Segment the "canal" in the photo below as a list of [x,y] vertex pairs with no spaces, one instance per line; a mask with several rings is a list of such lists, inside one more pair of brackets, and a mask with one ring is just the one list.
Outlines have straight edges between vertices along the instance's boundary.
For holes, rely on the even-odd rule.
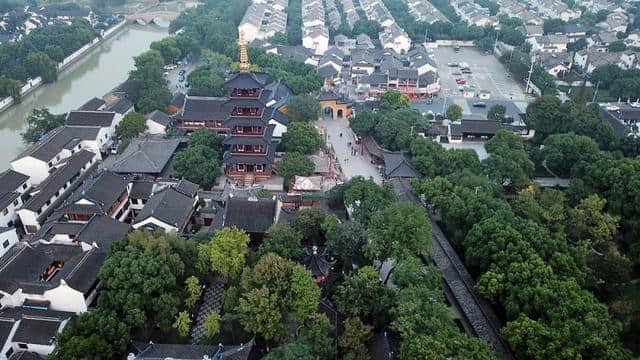
[[100,45],[61,74],[56,82],[41,87],[24,98],[21,104],[15,105],[0,114],[0,171],[4,171],[12,160],[26,147],[22,141],[20,133],[24,130],[27,117],[34,108],[49,108],[52,113],[63,113],[77,108],[93,97],[101,97],[126,79],[134,64],[133,57],[147,50],[152,42],[168,36],[167,28],[163,28],[153,25],[130,25]]

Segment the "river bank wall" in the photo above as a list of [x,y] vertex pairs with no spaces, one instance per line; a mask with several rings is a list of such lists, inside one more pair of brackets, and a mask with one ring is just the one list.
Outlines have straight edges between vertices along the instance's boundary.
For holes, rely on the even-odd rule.
[[[91,42],[85,45],[64,59],[57,67],[57,73],[60,74],[70,67],[71,65],[87,55],[100,44],[117,34],[127,26],[128,22],[124,20],[103,32],[102,37],[97,37]],[[21,87],[21,97],[25,97],[44,84],[40,76],[34,79],[31,79]],[[13,97],[6,97],[0,101],[0,113],[5,111],[15,104]]]

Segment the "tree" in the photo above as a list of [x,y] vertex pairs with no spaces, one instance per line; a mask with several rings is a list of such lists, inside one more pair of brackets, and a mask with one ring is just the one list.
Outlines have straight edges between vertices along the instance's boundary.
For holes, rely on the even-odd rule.
[[462,109],[459,105],[455,104],[449,105],[446,111],[446,118],[452,121],[457,121],[461,119],[462,117]]
[[175,37],[168,37],[161,40],[155,41],[151,43],[150,47],[151,49],[159,52],[163,58],[165,64],[175,64],[183,56],[182,52],[179,47]]
[[312,360],[317,359],[312,355],[310,347],[306,344],[302,342],[295,341],[275,348],[267,354],[264,358],[264,360]]
[[56,128],[59,126],[63,125],[66,119],[66,113],[58,115],[51,114],[47,108],[43,108],[39,109],[33,109],[31,113],[27,118],[27,128],[21,135],[25,143],[34,143],[41,139],[43,135]]
[[368,134],[372,132],[376,125],[378,121],[378,115],[375,113],[369,111],[365,111],[360,113],[356,113],[356,115],[349,118],[349,125],[352,130],[358,135],[363,136]]
[[166,85],[166,80],[163,76],[164,59],[158,51],[150,50],[134,58],[135,69],[130,71],[128,80],[123,84],[123,90],[127,93],[129,97],[136,105],[137,112],[148,113],[154,110],[164,110],[164,107],[170,102],[171,95]]
[[316,245],[320,245],[323,241],[322,225],[328,214],[323,209],[315,207],[308,208],[298,211],[292,223],[293,228],[297,230],[308,243]]
[[617,245],[613,242],[614,236],[618,230],[618,218],[603,211],[607,200],[600,198],[596,193],[582,200],[575,208],[569,210],[569,226],[571,230],[568,235],[572,239],[577,242],[582,241],[588,242],[592,248],[599,252],[605,252]]
[[529,159],[524,149],[521,138],[517,135],[511,132],[504,130],[499,130],[495,136],[486,143],[485,147],[490,156],[485,160],[485,164],[489,178],[501,185],[509,185],[514,187],[519,190],[528,184],[534,171],[534,165]]
[[405,94],[397,90],[393,89],[389,89],[380,95],[380,105],[381,109],[386,110],[394,110],[407,107],[410,105],[410,101],[409,97]]
[[180,306],[182,294],[181,284],[189,274],[192,266],[190,258],[195,255],[195,244],[176,235],[138,230],[130,233],[127,237],[112,244],[109,255],[100,269],[99,277],[103,284],[98,304],[101,309],[116,313],[119,320],[131,326],[140,326],[147,331],[157,327],[166,332],[170,330],[172,322]]
[[344,330],[340,338],[339,345],[342,351],[344,360],[365,360],[370,359],[370,355],[368,352],[366,345],[366,341],[369,337],[373,328],[370,326],[365,324],[358,318],[348,318],[344,323]]
[[210,341],[214,339],[220,332],[220,324],[221,316],[216,312],[211,312],[206,318],[203,325],[205,332],[206,338]]
[[214,180],[221,172],[217,153],[209,148],[202,145],[195,145],[193,146],[188,146],[187,149],[177,153],[174,158],[173,165],[174,173],[177,178],[184,178],[190,181],[205,187],[211,184]]
[[135,137],[139,134],[147,130],[146,119],[142,114],[135,112],[131,112],[126,114],[122,120],[116,128],[116,134],[121,137],[125,139],[130,139]]
[[231,279],[240,274],[241,271],[245,264],[246,257],[248,253],[248,246],[250,239],[246,232],[236,227],[226,227],[217,231],[209,243],[198,246],[198,263],[201,272],[206,273],[210,271],[218,272],[221,276],[227,279]]
[[379,272],[374,268],[370,266],[365,266],[357,270],[357,273],[346,278],[344,282],[337,287],[334,297],[339,313],[352,317],[371,318],[382,322],[387,315],[393,301],[392,292],[384,286],[380,278]]
[[185,306],[187,310],[191,309],[200,298],[202,293],[202,288],[199,281],[197,277],[193,276],[189,276],[185,281],[185,292],[187,296],[185,300]]
[[225,79],[223,73],[212,65],[204,65],[196,69],[187,75],[187,80],[189,83],[189,95],[196,96],[214,96],[218,97],[226,95],[227,90],[224,85]]
[[551,18],[546,20],[545,20],[543,24],[543,28],[544,34],[548,34],[563,33],[565,29],[566,23],[562,20],[558,18]]
[[618,40],[609,44],[608,49],[609,52],[621,52],[625,51],[627,47],[624,41]]
[[295,122],[289,125],[286,132],[282,136],[282,142],[287,152],[298,152],[304,154],[313,154],[321,148],[323,144],[323,140],[318,131],[311,123]]
[[332,334],[335,330],[328,317],[324,314],[316,313],[306,320],[304,326],[300,329],[299,340],[310,347],[310,353],[314,355],[316,359],[320,360],[322,359],[329,360],[335,357],[334,343]]
[[408,203],[400,202],[396,202],[373,215],[368,233],[369,243],[365,248],[367,254],[370,259],[376,259],[383,261],[390,259],[394,259],[399,260],[407,256],[412,256],[427,255],[429,252],[431,236],[431,224],[427,219],[428,217],[424,207]]
[[505,121],[506,107],[503,105],[497,104],[492,106],[489,110],[487,115],[487,119],[490,120],[498,121],[502,123],[506,122]]
[[589,137],[577,135],[570,133],[568,134],[557,134],[549,136],[545,141],[541,154],[548,168],[554,173],[562,177],[568,177],[572,166],[581,161],[589,161],[593,159],[599,151],[597,143]]
[[280,341],[286,335],[288,322],[292,319],[299,322],[303,322],[315,313],[320,295],[320,289],[311,275],[303,266],[282,258],[275,254],[269,253],[261,257],[252,270],[246,269],[242,276],[241,283],[243,290],[243,294],[238,303],[236,311],[240,322],[247,331],[260,334],[268,340]]
[[390,183],[385,184],[381,187],[372,180],[358,176],[350,179],[346,186],[344,194],[344,204],[351,212],[350,216],[364,226],[368,226],[372,215],[378,210],[384,209],[388,205],[395,201],[395,194]]
[[294,95],[287,105],[287,110],[295,121],[313,121],[317,120],[320,115],[321,107],[319,101],[315,97],[310,94]]
[[258,255],[261,256],[268,253],[274,253],[286,259],[292,259],[296,258],[302,254],[302,249],[301,244],[302,234],[286,224],[275,224],[270,226],[266,233],[266,239],[260,246],[258,250]]
[[179,337],[184,338],[188,338],[191,322],[188,311],[182,311],[177,314],[175,321],[172,326],[175,330]]
[[64,327],[63,331],[56,336],[56,351],[51,355],[51,359],[78,359],[87,357],[89,354],[94,359],[110,359],[119,358],[125,355],[130,343],[130,330],[128,326],[118,318],[116,314],[99,309],[84,313],[73,319]]
[[313,174],[314,168],[314,163],[303,154],[296,152],[288,152],[276,164],[277,171],[284,179],[285,184],[289,184],[294,176],[308,176]]
[[349,273],[352,269],[352,264],[361,265],[364,261],[363,247],[366,243],[365,230],[362,225],[355,221],[349,221],[349,222],[338,224],[335,229],[328,231],[326,235],[326,240],[325,244],[329,252],[344,264],[343,269]]
[[196,146],[200,145],[211,149],[218,153],[220,152],[224,138],[223,136],[218,135],[213,131],[209,129],[205,128],[201,128],[192,132],[189,137],[188,142],[188,146]]
[[46,53],[42,52],[32,52],[27,55],[26,61],[26,65],[29,73],[33,78],[40,76],[45,83],[54,82],[57,78],[57,63],[50,58]]

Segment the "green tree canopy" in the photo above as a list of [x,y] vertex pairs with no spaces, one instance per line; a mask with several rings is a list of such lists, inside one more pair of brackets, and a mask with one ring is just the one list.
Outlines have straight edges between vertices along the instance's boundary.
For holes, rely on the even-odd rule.
[[322,208],[312,207],[311,208],[303,209],[297,212],[291,226],[299,232],[307,243],[318,245],[323,243],[323,235],[322,226],[327,216],[327,214]]
[[276,164],[277,171],[284,179],[285,184],[289,184],[294,176],[307,176],[312,175],[315,167],[313,162],[303,154],[296,152],[288,152]]
[[323,144],[323,140],[318,131],[311,123],[295,122],[289,125],[286,132],[282,136],[282,142],[287,152],[298,152],[304,154],[312,154],[319,150]]
[[384,261],[388,259],[401,259],[407,256],[416,256],[429,254],[431,239],[431,225],[424,207],[404,202],[395,202],[383,210],[376,213],[372,217],[368,233],[369,243],[365,248],[369,258]]
[[218,97],[225,96],[227,92],[226,88],[224,86],[225,79],[223,73],[212,65],[202,65],[187,75],[187,79],[189,86],[189,95],[196,96],[211,96]]
[[286,336],[288,319],[293,319],[297,321],[304,321],[315,313],[320,294],[320,289],[311,275],[303,266],[282,258],[275,254],[270,253],[261,257],[253,268],[244,272],[241,280],[242,288],[244,292],[235,311],[238,315],[240,322],[247,331],[260,334],[268,340],[280,341]]
[[37,142],[43,135],[59,126],[63,125],[66,119],[66,113],[57,115],[51,114],[47,108],[42,108],[40,109],[33,109],[31,113],[27,118],[27,128],[21,135],[24,142],[28,144]]
[[509,185],[519,189],[523,188],[529,183],[534,171],[534,164],[529,159],[527,154],[524,150],[522,139],[517,135],[512,132],[504,130],[499,130],[495,136],[486,143],[485,147],[490,156],[485,160],[485,164],[488,176],[494,181],[501,185]]
[[226,227],[217,231],[209,243],[198,245],[198,262],[199,270],[203,273],[210,271],[216,271],[223,277],[227,279],[231,279],[240,274],[241,271],[244,266],[248,252],[249,237],[246,232],[235,227]]
[[372,180],[366,180],[362,177],[353,177],[346,185],[346,189],[344,195],[344,200],[345,206],[351,210],[350,216],[364,226],[368,226],[372,215],[378,210],[384,209],[388,205],[395,201],[395,194],[390,182],[381,187]]
[[154,110],[164,110],[165,106],[169,103],[171,95],[166,85],[166,80],[163,76],[164,59],[158,51],[150,50],[134,58],[135,69],[130,71],[128,80],[123,84],[123,88],[131,100],[135,103],[137,111],[144,113],[148,113]]
[[217,153],[209,148],[201,145],[190,146],[175,155],[173,165],[174,173],[177,178],[184,178],[190,181],[205,187],[213,183],[214,180],[221,172]]
[[261,256],[268,253],[274,253],[286,259],[292,259],[296,258],[302,254],[302,249],[301,244],[302,234],[288,225],[286,224],[275,224],[270,226],[266,233],[266,238],[258,249],[258,255]]
[[572,133],[566,134],[557,134],[549,136],[544,142],[544,146],[541,153],[548,168],[557,175],[563,177],[569,177],[572,166],[581,161],[589,161],[593,159],[599,151],[597,143],[589,137],[577,135]]
[[488,112],[487,117],[488,120],[492,120],[496,121],[503,122],[505,121],[506,107],[503,105],[498,104],[491,106],[491,107]]
[[119,358],[125,355],[130,343],[130,330],[126,323],[120,320],[117,315],[100,309],[97,309],[90,312],[85,313],[71,320],[65,327],[61,333],[56,336],[56,350],[50,357],[57,360],[86,358],[89,354],[92,359],[110,359]]
[[317,120],[320,115],[321,107],[319,102],[313,95],[309,94],[303,94],[299,95],[293,96],[287,105],[287,111],[292,117],[295,121],[313,121]]
[[382,321],[388,316],[388,312],[393,304],[393,292],[384,286],[380,278],[379,272],[374,268],[370,266],[365,266],[357,270],[356,274],[347,277],[344,282],[337,287],[334,297],[334,300],[340,313],[352,317],[357,317],[374,319],[377,321]]
[[126,114],[122,120],[118,125],[116,129],[116,134],[121,137],[125,139],[130,139],[135,137],[139,134],[147,130],[146,120],[143,114],[135,112],[131,112]]
[[462,109],[459,105],[455,104],[452,104],[447,107],[446,114],[446,118],[452,121],[457,121],[461,119],[462,117]]
[[142,327],[147,330],[158,327],[165,332],[169,330],[182,301],[182,284],[186,278],[192,274],[196,255],[196,245],[190,240],[184,239],[174,234],[154,233],[144,230],[138,230],[130,233],[127,237],[112,244],[109,255],[100,270],[99,277],[104,284],[98,304],[101,309],[116,313],[119,320],[131,326]]
[[350,221],[349,222],[338,224],[335,228],[328,231],[326,235],[326,246],[329,252],[332,254],[344,264],[343,270],[350,272],[353,264],[360,265],[364,264],[364,258],[363,247],[366,243],[366,231],[358,222]]
[[367,340],[371,334],[373,327],[365,324],[357,317],[345,319],[344,326],[344,330],[340,338],[339,345],[343,355],[343,360],[367,360],[371,358],[367,348],[366,343]]
[[407,107],[410,105],[410,101],[409,97],[405,94],[397,90],[393,89],[389,89],[380,95],[380,107],[384,110],[394,110]]

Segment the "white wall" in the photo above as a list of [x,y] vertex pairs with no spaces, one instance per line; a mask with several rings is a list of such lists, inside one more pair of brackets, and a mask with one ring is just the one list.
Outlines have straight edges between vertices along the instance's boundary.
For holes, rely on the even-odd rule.
[[153,134],[166,134],[166,128],[165,126],[154,121],[147,119],[149,120],[146,120],[147,129],[144,133]]
[[271,119],[269,122],[269,125],[275,125],[275,126],[272,137],[275,138],[281,138],[283,134],[287,131],[287,127],[284,125],[280,123],[275,120]]
[[149,218],[143,220],[139,222],[132,225],[133,229],[138,229],[148,224],[153,224],[164,229],[167,232],[174,231],[178,231],[180,230],[176,227],[172,225],[167,224],[160,220],[153,217],[149,217]]
[[[0,235],[0,257],[1,257],[12,247],[18,242],[18,237],[15,228],[12,229],[1,234]],[[4,246],[6,241],[8,241],[8,245]]]
[[10,165],[12,169],[16,171],[24,174],[30,177],[30,180],[33,185],[37,185],[47,178],[49,174],[48,170],[49,170],[48,164],[45,162],[37,159],[30,156],[26,156],[12,161]]

